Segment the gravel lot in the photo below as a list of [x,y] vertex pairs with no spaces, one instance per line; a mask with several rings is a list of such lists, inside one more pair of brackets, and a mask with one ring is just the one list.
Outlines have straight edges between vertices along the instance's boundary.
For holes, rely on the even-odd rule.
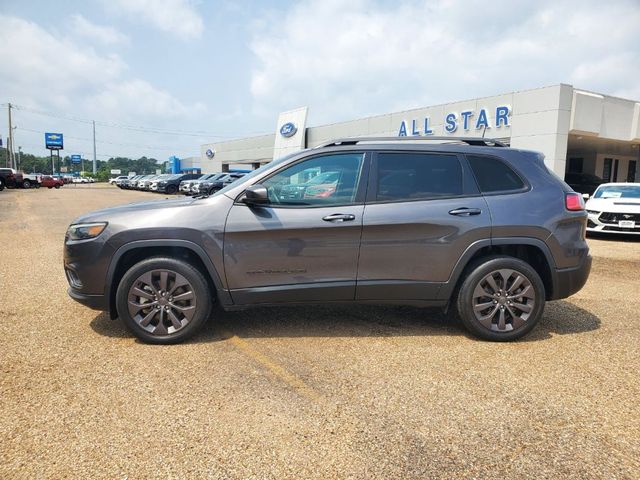
[[403,307],[329,307],[264,309],[215,314],[215,319],[190,343],[165,348],[138,343],[120,323],[69,300],[62,265],[62,241],[70,220],[89,210],[162,196],[92,185],[66,186],[59,190],[6,190],[0,194],[0,321],[5,330],[0,340],[0,478],[338,478],[573,478],[640,479],[640,331],[638,313],[640,306],[640,239],[591,239],[594,266],[587,287],[568,300],[549,303],[542,323],[523,342],[500,344],[477,341],[435,312]]

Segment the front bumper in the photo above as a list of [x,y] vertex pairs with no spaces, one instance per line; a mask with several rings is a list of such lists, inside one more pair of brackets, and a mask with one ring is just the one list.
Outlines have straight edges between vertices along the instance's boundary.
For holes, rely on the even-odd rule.
[[592,264],[592,257],[586,254],[579,266],[565,269],[556,269],[554,272],[553,289],[550,300],[556,300],[566,298],[576,293],[583,288],[589,276]]
[[[630,234],[635,235],[640,234],[640,221],[637,221],[639,215],[631,213],[609,212],[604,211],[602,212],[588,213],[587,232],[596,233]],[[633,227],[627,226],[625,224],[627,220],[633,220]]]
[[69,296],[74,300],[83,305],[95,310],[105,311],[109,311],[109,303],[107,298],[103,295],[91,295],[82,293],[75,290],[70,286],[67,291]]

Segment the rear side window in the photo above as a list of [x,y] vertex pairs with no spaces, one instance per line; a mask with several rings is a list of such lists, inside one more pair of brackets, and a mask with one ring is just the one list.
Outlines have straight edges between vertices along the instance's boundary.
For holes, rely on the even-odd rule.
[[377,201],[396,201],[426,199],[441,197],[449,197],[461,195],[463,191],[462,169],[457,157],[453,155],[424,153],[380,153],[377,157],[378,170],[377,175]]
[[481,192],[485,193],[509,191],[520,190],[526,187],[520,177],[508,166],[497,158],[486,156],[467,155],[468,160],[476,178]]

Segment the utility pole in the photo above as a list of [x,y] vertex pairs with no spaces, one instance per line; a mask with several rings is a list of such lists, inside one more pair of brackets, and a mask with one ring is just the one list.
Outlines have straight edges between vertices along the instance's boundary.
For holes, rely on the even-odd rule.
[[14,161],[13,148],[13,135],[12,120],[12,116],[11,111],[12,107],[11,103],[8,103],[8,121],[9,133],[7,141],[8,142],[7,149],[7,159],[8,167],[12,169]]
[[93,173],[95,176],[97,169],[96,150],[95,128],[95,121],[92,121],[93,127]]

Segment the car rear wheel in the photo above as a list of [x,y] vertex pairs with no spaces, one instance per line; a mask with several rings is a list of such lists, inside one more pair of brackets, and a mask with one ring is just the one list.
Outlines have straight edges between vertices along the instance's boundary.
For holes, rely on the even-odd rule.
[[173,195],[174,194],[177,192],[177,187],[174,185],[169,185],[166,190],[167,194]]
[[2,191],[4,189],[5,185],[4,186],[4,182],[0,177],[0,191]]
[[24,180],[23,183],[23,188],[25,189],[29,189],[31,188],[31,184],[30,180]]
[[55,186],[56,189],[59,189],[60,187],[59,183],[58,185],[57,183]]
[[541,318],[544,310],[545,300],[545,291],[543,282],[537,272],[528,264],[520,259],[504,256],[495,256],[482,259],[471,266],[468,275],[464,280],[460,288],[457,300],[457,311],[464,324],[471,333],[483,339],[495,341],[508,341],[520,338],[532,330]]
[[172,344],[182,342],[198,331],[206,321],[211,311],[212,299],[207,281],[199,270],[190,264],[181,260],[165,257],[154,257],[138,263],[127,271],[119,284],[116,295],[117,312],[131,332],[144,342],[156,344]]

